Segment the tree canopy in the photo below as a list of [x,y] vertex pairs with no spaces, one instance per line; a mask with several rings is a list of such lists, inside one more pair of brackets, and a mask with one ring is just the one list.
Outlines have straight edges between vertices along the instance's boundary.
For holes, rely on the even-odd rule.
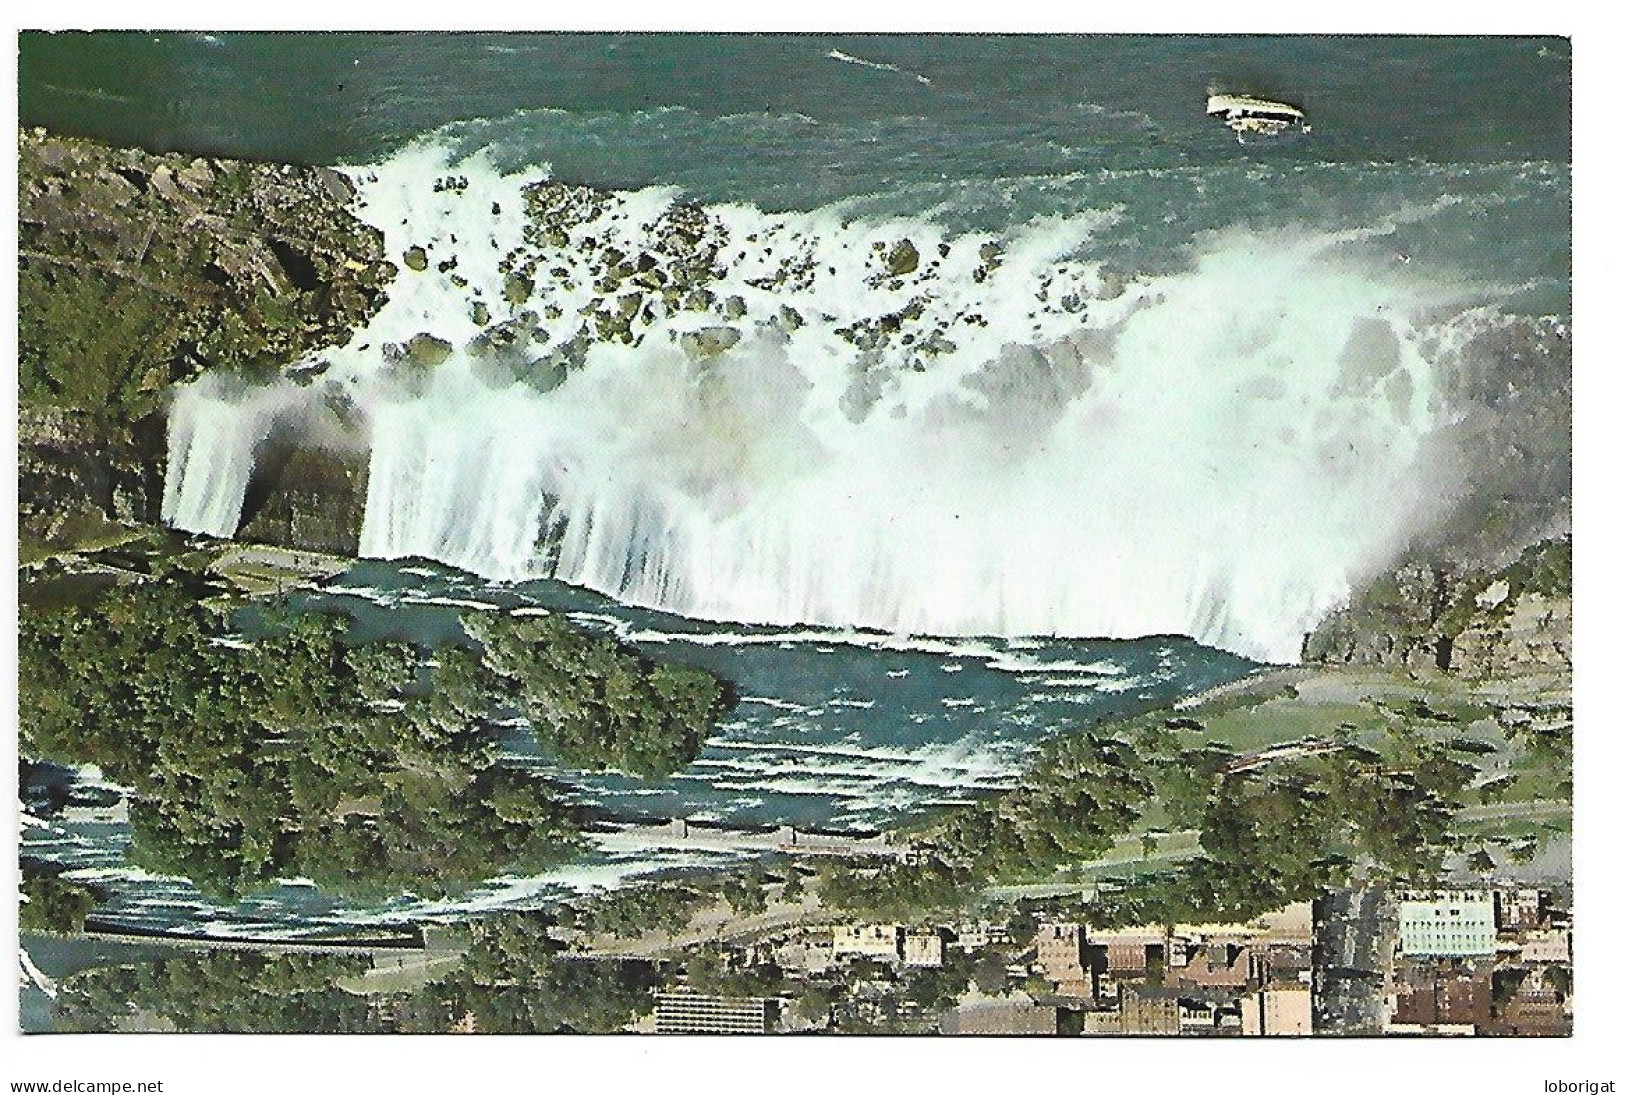
[[296,874],[344,893],[451,893],[503,872],[541,869],[572,854],[574,824],[544,779],[499,764],[495,736],[480,721],[487,709],[456,686],[473,654],[444,651],[426,693],[414,685],[422,653],[398,643],[346,646],[342,618],[309,612],[273,621],[269,634],[249,642],[232,633],[225,610],[202,602],[178,583],[162,579],[116,588],[88,605],[45,611],[25,607],[20,620],[19,676],[22,750],[47,759],[99,765],[110,779],[133,789],[131,860],[150,871],[187,876],[211,892],[235,894]]
[[483,664],[501,691],[516,696],[540,743],[567,766],[588,770],[612,768],[637,775],[664,777],[687,765],[698,754],[706,732],[731,703],[723,683],[705,670],[672,664],[655,664],[614,639],[587,634],[558,615],[526,616],[472,613],[463,616],[464,629],[482,645]]

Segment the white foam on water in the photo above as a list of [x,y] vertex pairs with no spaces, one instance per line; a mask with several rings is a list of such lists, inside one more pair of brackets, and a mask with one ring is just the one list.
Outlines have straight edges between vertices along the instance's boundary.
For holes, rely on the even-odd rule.
[[[1269,662],[1296,661],[1302,638],[1364,575],[1391,561],[1456,486],[1427,475],[1425,442],[1450,416],[1438,370],[1467,293],[1368,257],[1368,241],[1449,207],[1448,197],[1359,231],[1230,230],[1205,237],[1183,271],[1114,285],[1082,254],[1111,211],[1044,218],[1009,232],[991,264],[985,234],[950,235],[926,221],[845,222],[832,210],[776,215],[736,204],[707,210],[726,235],[718,293],[744,302],[737,345],[703,360],[682,351],[679,337],[719,321],[703,313],[659,311],[636,346],[601,341],[555,390],[492,381],[474,366],[475,301],[500,320],[520,310],[503,301],[504,258],[517,249],[572,273],[546,290],[558,343],[597,291],[585,272],[583,238],[636,255],[675,196],[668,188],[603,195],[603,211],[558,245],[525,240],[524,175],[501,176],[482,156],[452,164],[427,140],[357,175],[364,215],[383,230],[391,255],[424,246],[431,267],[399,276],[383,309],[307,390],[285,384],[243,393],[206,379],[181,391],[172,410],[164,514],[177,527],[224,536],[235,531],[256,448],[305,401],[347,399],[366,425],[353,440],[371,454],[361,553],[382,558],[426,557],[506,582],[550,576],[636,604],[709,620],[876,630],[890,635],[1131,637],[1177,633]],[[423,332],[453,346],[433,374],[406,384],[381,351]],[[861,350],[849,335],[916,307],[915,333],[946,332],[934,357],[898,340]],[[889,247],[906,237],[921,256],[915,273],[887,275]],[[667,641],[785,643],[784,635],[682,636]],[[770,282],[793,257],[817,276]],[[885,643],[859,631],[806,641]],[[804,323],[785,326],[779,308],[793,306]],[[449,170],[468,185],[433,189]]]
[[56,999],[58,995],[57,984],[43,973],[34,963],[26,948],[19,946],[18,954],[21,972],[26,980],[32,984],[50,999]]
[[409,595],[401,598],[401,603],[416,605],[430,605],[457,608],[462,608],[483,612],[498,611],[500,607],[490,602],[476,599],[428,595]]
[[873,61],[854,56],[839,50],[832,49],[825,54],[827,58],[856,66],[908,76],[923,85],[929,85],[933,82],[924,75],[906,70],[894,64]]
[[254,467],[255,450],[270,437],[290,407],[302,401],[304,395],[287,382],[249,390],[230,378],[209,374],[198,381],[177,389],[168,420],[168,459],[161,513],[165,521],[181,529],[222,537],[234,535],[240,521],[244,499]]
[[809,708],[804,705],[771,697],[751,696],[743,696],[739,698],[739,704],[752,704],[789,712],[805,714],[811,712]]

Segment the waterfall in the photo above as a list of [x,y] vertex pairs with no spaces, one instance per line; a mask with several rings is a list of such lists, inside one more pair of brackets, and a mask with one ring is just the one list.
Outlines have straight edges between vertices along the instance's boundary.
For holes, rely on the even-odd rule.
[[162,509],[165,522],[182,529],[225,538],[236,532],[254,465],[255,449],[269,437],[280,412],[291,400],[283,384],[245,390],[241,382],[211,374],[178,390],[168,418],[168,460]]
[[[397,255],[421,247],[426,270],[403,269],[385,308],[297,399],[347,402],[365,419],[370,461],[362,555],[431,558],[504,581],[551,576],[635,603],[708,619],[866,627],[906,633],[1120,637],[1174,632],[1267,661],[1295,661],[1303,634],[1445,506],[1460,484],[1438,475],[1431,440],[1453,411],[1440,392],[1449,349],[1482,312],[1412,279],[1379,245],[1384,231],[1234,230],[1204,238],[1180,271],[1124,278],[1087,259],[1088,239],[1112,212],[1039,220],[1007,235],[949,235],[929,222],[842,222],[836,210],[774,215],[741,205],[700,210],[661,190],[620,193],[535,185],[541,176],[503,176],[476,158],[452,166],[422,145],[356,174],[365,209]],[[293,390],[231,395],[205,382],[182,391],[172,412],[165,517],[179,527],[225,536],[235,531],[255,450]]]

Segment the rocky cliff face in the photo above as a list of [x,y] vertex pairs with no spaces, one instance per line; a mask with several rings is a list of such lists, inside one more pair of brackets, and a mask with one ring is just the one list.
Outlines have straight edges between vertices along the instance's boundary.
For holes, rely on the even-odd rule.
[[1477,615],[1452,642],[1451,665],[1474,677],[1509,676],[1550,670],[1571,671],[1572,597],[1533,592],[1510,598],[1501,605]]
[[1571,672],[1572,592],[1571,541],[1568,537],[1540,542],[1524,550],[1512,564],[1495,570],[1407,563],[1372,585],[1346,609],[1334,614],[1304,640],[1304,660],[1329,664],[1379,665],[1416,670],[1441,670],[1477,678]]
[[18,487],[20,528],[25,557],[69,544],[93,540],[119,526],[155,522],[162,496],[162,462],[153,455],[163,452],[162,422],[152,419],[124,431],[105,431],[88,415],[69,409],[24,404],[19,408]]
[[359,537],[365,510],[367,466],[363,456],[283,444],[261,455],[245,499],[243,521],[236,539],[354,557],[359,552]]
[[394,268],[383,256],[382,237],[352,214],[349,182],[333,170],[151,154],[33,131],[19,133],[19,446],[21,538],[32,551],[69,546],[90,524],[154,522],[161,496],[164,453],[163,401],[170,386],[211,368],[266,376],[307,352],[339,342],[379,309]]
[[1439,667],[1441,655],[1434,627],[1453,597],[1452,572],[1440,567],[1414,562],[1400,566],[1371,585],[1347,607],[1329,616],[1304,641],[1303,660],[1310,662],[1359,665],[1384,665],[1417,669]]

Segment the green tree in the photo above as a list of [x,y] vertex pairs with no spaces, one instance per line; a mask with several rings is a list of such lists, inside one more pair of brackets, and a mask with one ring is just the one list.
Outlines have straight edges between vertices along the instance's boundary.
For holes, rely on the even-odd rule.
[[468,614],[462,619],[465,630],[481,644],[483,664],[501,688],[515,694],[539,741],[565,765],[591,770],[611,768],[642,776],[666,776],[684,767],[698,755],[705,734],[731,703],[721,680],[702,670],[670,664],[656,665],[616,641],[587,634],[556,615],[522,617],[493,614]]
[[95,907],[96,895],[94,889],[61,878],[56,871],[33,859],[26,858],[21,861],[21,879],[18,930],[22,933],[69,935],[81,932],[86,918]]
[[765,911],[768,905],[766,892],[761,877],[754,871],[732,872],[726,875],[722,887],[722,894],[736,913],[747,916]]

